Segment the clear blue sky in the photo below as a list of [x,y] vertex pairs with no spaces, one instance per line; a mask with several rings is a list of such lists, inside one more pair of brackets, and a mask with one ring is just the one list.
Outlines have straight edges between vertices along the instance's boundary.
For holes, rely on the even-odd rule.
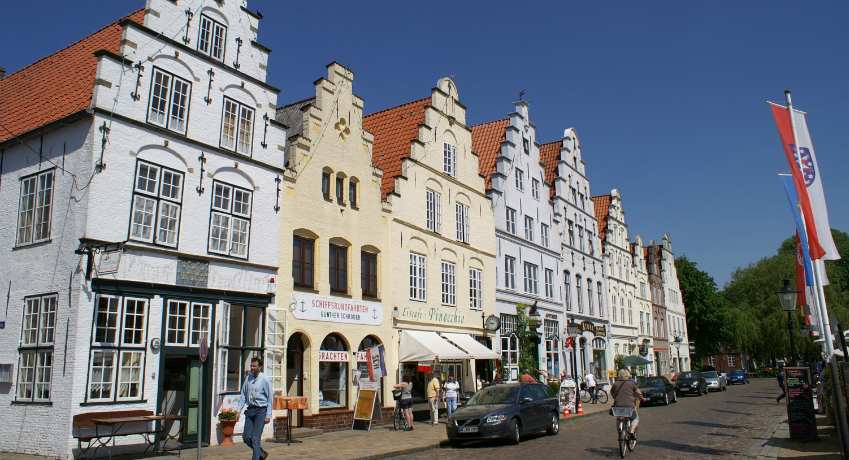
[[[279,105],[315,95],[312,82],[326,75],[325,65],[336,60],[355,71],[354,92],[364,98],[366,114],[426,96],[441,76],[454,76],[470,125],[505,117],[521,90],[532,105],[531,114],[543,142],[559,139],[565,127],[577,128],[594,196],[620,189],[630,233],[651,240],[669,232],[677,255],[684,253],[723,285],[734,269],[773,254],[781,241],[794,233],[793,222],[777,174],[788,170],[766,100],[783,100],[783,90],[792,89],[796,106],[806,111],[829,206],[832,227],[849,232],[849,182],[843,178],[849,166],[846,135],[849,122],[849,5],[846,1],[794,2],[536,2],[532,1],[430,2],[313,2],[250,0],[248,8],[263,12],[258,41],[274,50],[270,57],[270,83],[280,88]],[[0,64],[11,73],[145,5],[143,0],[69,2],[49,0],[34,2],[4,2],[0,25]]]

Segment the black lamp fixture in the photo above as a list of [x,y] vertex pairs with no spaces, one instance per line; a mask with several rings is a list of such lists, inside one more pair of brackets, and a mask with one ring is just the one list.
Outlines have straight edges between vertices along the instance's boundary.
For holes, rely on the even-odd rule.
[[541,319],[541,316],[538,310],[537,305],[538,301],[535,301],[531,306],[528,314],[530,319],[538,323]]
[[571,318],[567,325],[567,334],[571,337],[576,337],[581,335],[581,329],[580,325]]
[[790,285],[790,281],[786,276],[783,281],[783,286],[777,293],[783,311],[791,312],[796,310],[797,298],[800,291],[793,289]]

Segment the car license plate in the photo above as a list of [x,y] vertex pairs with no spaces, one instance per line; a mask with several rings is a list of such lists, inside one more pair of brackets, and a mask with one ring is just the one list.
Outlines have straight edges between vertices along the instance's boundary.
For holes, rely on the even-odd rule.
[[479,431],[478,427],[459,427],[458,430],[459,433],[476,433]]

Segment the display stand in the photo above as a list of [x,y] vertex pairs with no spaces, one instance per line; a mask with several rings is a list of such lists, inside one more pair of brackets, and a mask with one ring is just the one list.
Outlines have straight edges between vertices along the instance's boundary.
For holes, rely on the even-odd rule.
[[274,410],[280,410],[287,409],[287,426],[285,442],[289,445],[292,443],[302,443],[302,441],[292,439],[292,427],[291,422],[293,410],[303,410],[308,409],[308,405],[306,397],[290,397],[288,396],[284,397],[274,397]]

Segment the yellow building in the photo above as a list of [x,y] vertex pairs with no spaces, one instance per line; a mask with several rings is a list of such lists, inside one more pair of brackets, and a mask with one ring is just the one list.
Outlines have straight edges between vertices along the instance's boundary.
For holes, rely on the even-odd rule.
[[393,357],[398,380],[405,374],[412,376],[414,402],[424,402],[424,386],[428,368],[434,369],[440,377],[456,376],[465,392],[474,391],[476,373],[487,381],[492,379],[497,354],[492,351],[492,339],[498,327],[495,311],[496,248],[495,227],[491,201],[485,194],[485,178],[479,173],[478,156],[472,150],[471,130],[466,124],[466,108],[460,103],[456,86],[450,78],[443,78],[426,98],[381,111],[363,118],[363,127],[374,135],[373,163],[383,171],[381,190],[383,200],[391,210],[391,274],[387,284],[393,285],[391,322],[395,328]]
[[[277,305],[266,343],[280,370],[285,388],[275,388],[276,393],[307,397],[309,408],[293,416],[293,425],[333,430],[350,429],[357,395],[358,380],[366,366],[364,350],[383,343],[387,361],[396,361],[398,333],[394,332],[391,318],[393,277],[390,272],[390,210],[381,198],[382,173],[371,161],[372,135],[362,129],[363,100],[352,93],[353,73],[336,62],[328,65],[328,77],[315,82],[316,96],[277,109],[277,120],[291,127],[287,157],[288,172],[279,185],[279,212],[283,213],[280,240]],[[382,405],[393,406],[390,390],[396,379],[390,370],[390,376],[382,379],[375,415]],[[266,369],[274,370],[274,361]]]

